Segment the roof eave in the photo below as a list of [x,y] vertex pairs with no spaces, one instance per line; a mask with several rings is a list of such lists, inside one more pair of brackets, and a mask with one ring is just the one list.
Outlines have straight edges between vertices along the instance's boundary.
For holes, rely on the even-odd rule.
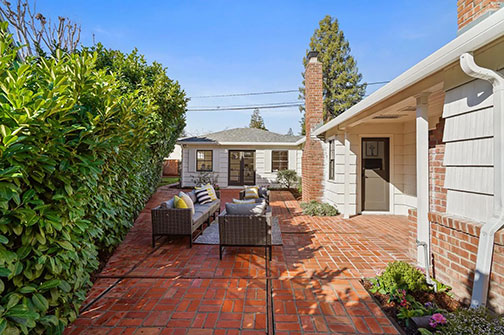
[[182,144],[197,145],[213,145],[228,146],[232,145],[249,146],[298,146],[299,141],[295,142],[202,142],[193,141],[189,142],[177,142],[177,144],[182,145]]
[[313,132],[315,136],[320,135],[365,111],[376,104],[398,93],[406,88],[439,71],[451,64],[457,61],[459,56],[466,52],[471,52],[495,40],[504,35],[504,7],[489,17],[445,45],[424,59],[366,98],[332,120],[318,128]]

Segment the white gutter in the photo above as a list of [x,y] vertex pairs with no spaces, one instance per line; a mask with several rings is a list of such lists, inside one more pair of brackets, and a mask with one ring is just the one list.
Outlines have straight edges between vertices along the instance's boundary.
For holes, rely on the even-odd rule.
[[415,84],[425,78],[441,70],[451,64],[457,61],[461,54],[475,50],[504,35],[504,7],[459,36],[426,58],[421,61],[369,96],[332,120],[314,131],[313,135],[318,136],[344,122],[384,100]]
[[297,146],[303,142],[298,141],[296,142],[212,142],[184,141],[176,142],[177,144],[182,145],[186,144],[189,145],[206,145],[229,146]]
[[504,76],[499,73],[489,69],[480,67],[475,63],[472,55],[468,53],[464,53],[460,58],[460,64],[464,72],[471,77],[482,79],[490,82],[493,87],[493,105],[494,157],[494,185],[493,208],[493,214],[489,221],[481,227],[477,256],[471,303],[471,307],[477,307],[481,305],[486,305],[490,278],[493,254],[495,233],[504,226],[504,200],[503,196],[504,190],[504,153],[503,155],[504,146]]

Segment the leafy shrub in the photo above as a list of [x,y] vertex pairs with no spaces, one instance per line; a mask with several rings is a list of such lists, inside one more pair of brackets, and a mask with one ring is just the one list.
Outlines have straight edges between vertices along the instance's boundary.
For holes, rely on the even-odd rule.
[[413,266],[403,261],[396,261],[388,264],[387,267],[383,273],[375,278],[371,279],[373,286],[372,293],[378,292],[382,294],[388,294],[392,296],[397,295],[398,290],[404,290],[408,292],[415,292],[429,289],[425,276],[422,272]]
[[218,176],[215,173],[211,172],[200,172],[193,178],[193,182],[196,186],[207,185],[205,184],[210,184],[215,187],[219,185],[217,185],[218,180]]
[[0,24],[0,334],[24,334],[61,333],[65,325],[74,319],[90,285],[90,274],[98,268],[98,253],[119,243],[159,181],[163,158],[172,150],[175,140],[184,126],[185,96],[178,84],[167,77],[163,68],[159,64],[148,65],[135,52],[127,56],[105,49],[87,50],[69,55],[58,51],[53,56],[20,62],[5,23]]
[[481,307],[476,309],[464,308],[456,311],[447,315],[447,321],[446,325],[437,328],[436,334],[451,335],[466,335],[485,334],[504,335],[504,318],[492,316],[487,309]]
[[284,187],[289,189],[297,183],[298,179],[298,177],[296,171],[292,170],[281,170],[277,172],[277,183],[281,184]]
[[339,211],[333,206],[329,204],[325,203],[321,203],[314,200],[310,201],[312,202],[306,203],[301,203],[301,208],[303,209],[303,213],[306,215],[315,216],[335,216],[339,214]]

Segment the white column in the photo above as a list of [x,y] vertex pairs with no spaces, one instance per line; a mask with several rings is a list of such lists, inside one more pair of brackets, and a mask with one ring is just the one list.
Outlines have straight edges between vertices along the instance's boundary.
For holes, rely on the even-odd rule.
[[[428,218],[429,206],[429,155],[428,150],[429,142],[428,107],[427,102],[428,96],[424,94],[417,97],[416,116],[416,165],[417,211],[417,241],[424,242],[430,247],[430,227]],[[417,258],[418,264],[422,267],[426,267],[423,247],[417,249]]]
[[343,218],[348,219],[350,215],[350,143],[349,136],[347,131],[345,131],[344,136],[345,154],[344,177],[344,213]]

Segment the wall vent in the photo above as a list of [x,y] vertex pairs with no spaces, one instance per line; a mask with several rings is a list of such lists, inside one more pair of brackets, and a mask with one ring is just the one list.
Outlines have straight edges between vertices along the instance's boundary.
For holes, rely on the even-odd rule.
[[405,115],[397,114],[386,114],[384,115],[379,115],[372,118],[375,119],[397,119]]

